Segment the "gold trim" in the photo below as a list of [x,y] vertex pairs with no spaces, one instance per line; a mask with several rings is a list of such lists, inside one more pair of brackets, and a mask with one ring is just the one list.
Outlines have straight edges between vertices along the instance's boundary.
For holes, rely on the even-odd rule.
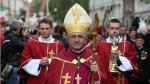
[[66,30],[68,33],[77,32],[85,33],[89,31],[89,27],[84,27],[85,25],[83,27],[83,24],[77,25],[78,24],[71,25],[67,24],[69,25],[66,24]]
[[64,67],[65,63],[63,61],[62,70],[61,68],[61,73],[60,77],[59,84],[61,84],[63,72],[64,71]]
[[[52,57],[52,59],[54,59],[65,62],[66,63],[73,64],[77,64],[76,59],[75,59],[71,61],[66,60],[56,57]],[[82,61],[81,63],[83,63],[87,61],[92,58],[93,55],[92,55],[86,59],[82,58],[81,57]]]
[[47,45],[46,57],[49,57],[49,42]]
[[57,41],[56,44],[56,55],[58,51],[58,45],[59,41]]
[[56,57],[52,57],[52,59],[54,59],[65,62],[65,63],[74,64],[71,62],[66,60]]
[[92,55],[86,59],[85,58],[85,62],[92,58],[94,56]]

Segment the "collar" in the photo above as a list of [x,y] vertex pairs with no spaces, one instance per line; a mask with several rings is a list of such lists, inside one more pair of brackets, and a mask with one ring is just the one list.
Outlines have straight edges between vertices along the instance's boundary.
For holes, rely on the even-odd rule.
[[48,38],[44,38],[40,36],[39,38],[38,36],[38,41],[44,43],[53,43],[55,39],[52,37],[52,36],[51,34]]
[[127,40],[127,35],[126,34],[124,35],[120,35],[120,38],[125,41]]
[[[106,40],[107,43],[113,43],[114,39],[113,38],[109,36]],[[119,35],[116,39],[115,37],[116,41],[118,41],[119,43],[123,41],[123,37],[122,39]]]
[[78,57],[83,54],[86,50],[85,48],[83,49],[79,52],[76,52],[72,49],[68,49],[69,52],[77,57]]
[[143,46],[141,46],[136,48],[139,50],[142,50],[143,48]]

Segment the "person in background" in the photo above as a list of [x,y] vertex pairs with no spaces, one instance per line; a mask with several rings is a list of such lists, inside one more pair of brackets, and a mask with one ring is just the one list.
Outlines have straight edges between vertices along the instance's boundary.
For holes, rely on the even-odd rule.
[[1,53],[2,51],[1,57],[2,55],[1,59],[2,57],[2,71],[1,69],[2,73],[1,72],[2,77],[6,80],[4,80],[4,84],[19,84],[20,77],[19,77],[17,73],[19,65],[19,62],[21,55],[22,52],[25,44],[26,42],[27,41],[23,40],[23,36],[20,36],[20,32],[23,25],[19,21],[15,20],[17,21],[12,21],[9,26],[9,30],[4,33],[5,39],[3,43],[1,50],[2,49]]
[[138,54],[137,56],[138,60],[139,70],[139,76],[131,78],[130,79],[130,84],[150,84],[150,80],[149,82],[150,78],[150,66],[149,68],[150,64],[150,50],[144,46],[144,35],[141,33],[137,33],[135,43],[135,47]]
[[[84,47],[92,47],[93,42],[93,38],[92,40],[93,36],[91,34],[91,38],[88,38],[87,36],[88,41],[87,39],[86,46]],[[97,33],[96,38],[96,45],[101,41],[103,40],[102,35],[99,33]]]
[[129,36],[132,44],[134,44],[135,40],[135,37],[137,33],[137,29],[134,25],[133,27],[130,27],[129,32]]
[[63,35],[67,32],[66,31],[63,25],[61,24],[59,24],[55,26],[53,36],[54,38],[61,41],[62,42],[63,42],[65,48],[68,48],[68,43],[66,37]]
[[150,48],[150,23],[147,27],[147,32],[145,36],[144,37],[144,42],[145,40],[144,44],[149,50]]
[[4,34],[6,32],[7,28],[7,22],[6,22],[4,17],[0,17],[0,48],[2,44],[5,39]]
[[122,39],[122,40],[131,42],[130,38],[128,34],[128,30],[126,26],[121,26],[120,31],[120,36]]

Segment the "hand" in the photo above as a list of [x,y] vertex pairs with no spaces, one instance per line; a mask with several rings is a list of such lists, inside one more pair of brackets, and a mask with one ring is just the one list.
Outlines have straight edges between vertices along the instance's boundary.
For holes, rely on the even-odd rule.
[[91,71],[96,72],[100,71],[99,70],[98,64],[97,64],[95,60],[94,62],[92,62],[90,67],[91,69]]
[[48,57],[42,57],[40,64],[41,66],[45,66],[49,65]]

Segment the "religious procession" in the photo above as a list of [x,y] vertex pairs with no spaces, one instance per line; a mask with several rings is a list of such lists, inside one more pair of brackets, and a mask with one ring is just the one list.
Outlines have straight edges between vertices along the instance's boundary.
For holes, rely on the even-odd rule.
[[150,8],[150,0],[0,0],[0,56],[1,60],[0,71],[0,80],[1,84],[150,84]]

